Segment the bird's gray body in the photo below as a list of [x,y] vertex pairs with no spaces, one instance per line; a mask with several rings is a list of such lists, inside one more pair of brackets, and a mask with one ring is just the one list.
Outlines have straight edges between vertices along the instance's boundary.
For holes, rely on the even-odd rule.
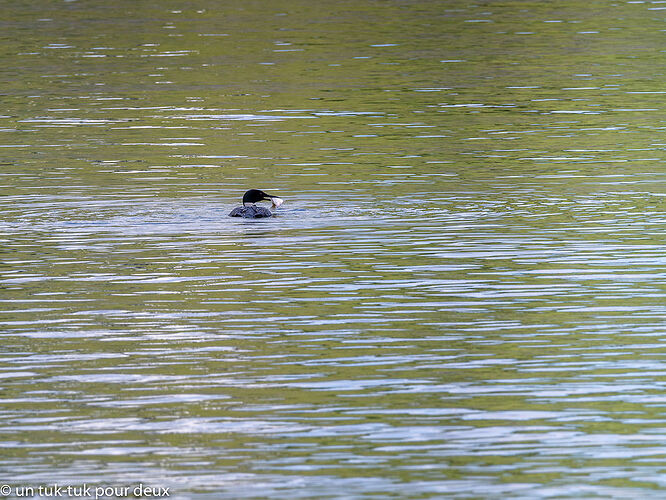
[[263,218],[270,217],[273,215],[271,211],[265,207],[254,205],[249,205],[247,206],[240,206],[235,208],[230,212],[229,216],[233,217],[254,218]]

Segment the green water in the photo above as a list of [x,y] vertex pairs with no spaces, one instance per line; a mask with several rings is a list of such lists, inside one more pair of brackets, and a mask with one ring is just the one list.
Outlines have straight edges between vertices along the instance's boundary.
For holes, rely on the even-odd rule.
[[[77,1],[6,2],[0,22],[0,291],[0,496],[53,498],[41,485],[99,488],[169,487],[169,498],[644,498],[664,489],[666,364],[665,119],[664,4],[657,2],[250,1],[120,2],[106,4]],[[286,199],[273,219],[252,221],[225,216],[253,186]]]

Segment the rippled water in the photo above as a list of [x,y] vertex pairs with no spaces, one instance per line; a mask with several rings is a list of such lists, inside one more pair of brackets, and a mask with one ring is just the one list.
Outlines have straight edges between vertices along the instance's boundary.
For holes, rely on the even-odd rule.
[[[666,304],[664,125],[663,2],[301,2],[120,2],[104,6],[75,1],[18,2],[5,7],[0,49],[3,109],[0,118],[0,282],[2,353],[0,357],[0,481],[18,498],[26,486],[67,485],[169,487],[171,498],[641,498],[663,490]],[[274,218],[254,221],[226,217],[249,187],[262,188],[287,200]]]

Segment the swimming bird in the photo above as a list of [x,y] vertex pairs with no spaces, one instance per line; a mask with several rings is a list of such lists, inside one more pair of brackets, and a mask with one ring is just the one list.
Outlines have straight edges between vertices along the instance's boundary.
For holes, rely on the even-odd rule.
[[232,217],[257,218],[271,217],[273,215],[271,211],[264,207],[255,205],[256,203],[264,200],[272,202],[272,208],[276,209],[278,207],[283,203],[282,199],[276,196],[270,195],[258,189],[250,189],[244,193],[242,200],[242,205],[233,209],[228,215]]

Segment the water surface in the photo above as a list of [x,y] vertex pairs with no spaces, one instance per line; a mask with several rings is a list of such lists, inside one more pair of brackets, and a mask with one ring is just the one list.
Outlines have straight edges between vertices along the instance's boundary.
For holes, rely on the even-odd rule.
[[[120,2],[105,6],[74,1],[22,2],[5,7],[2,31],[3,112],[0,118],[0,331],[3,348],[0,357],[0,481],[12,487],[48,485],[134,486],[140,483],[170,488],[171,498],[641,498],[663,490],[664,421],[665,249],[663,11],[661,2],[320,2],[200,2]],[[225,217],[249,187],[262,188],[287,200],[274,219],[251,221]]]

